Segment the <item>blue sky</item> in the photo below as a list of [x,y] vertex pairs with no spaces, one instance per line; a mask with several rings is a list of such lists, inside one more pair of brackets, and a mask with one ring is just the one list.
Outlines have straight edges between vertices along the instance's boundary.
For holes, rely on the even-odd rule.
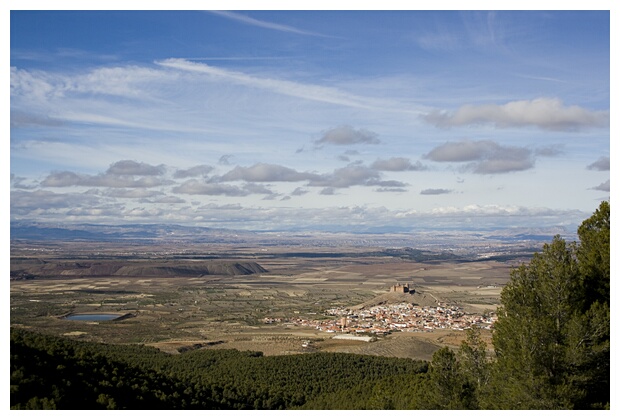
[[610,12],[604,11],[415,11],[101,11],[10,11],[10,125],[11,219],[71,223],[177,223],[216,227],[258,229],[358,230],[388,226],[405,231],[424,228],[482,228],[567,226],[573,228],[610,197]]

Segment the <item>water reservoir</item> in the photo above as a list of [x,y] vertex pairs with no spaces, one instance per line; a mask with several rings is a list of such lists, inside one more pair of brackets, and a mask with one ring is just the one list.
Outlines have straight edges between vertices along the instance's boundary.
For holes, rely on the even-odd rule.
[[91,314],[72,314],[63,318],[67,320],[78,321],[108,321],[113,320],[119,318],[123,316],[123,314],[108,314],[102,313],[100,314],[95,313]]

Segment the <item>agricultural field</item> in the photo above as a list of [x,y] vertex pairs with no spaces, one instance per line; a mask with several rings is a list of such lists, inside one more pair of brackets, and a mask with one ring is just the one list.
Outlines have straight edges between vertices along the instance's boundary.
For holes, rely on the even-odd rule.
[[[349,352],[363,354],[429,359],[434,351],[443,346],[457,347],[464,336],[464,331],[395,332],[372,342],[366,342],[332,339],[333,334],[287,322],[291,319],[328,319],[325,310],[337,307],[353,307],[380,301],[393,284],[408,283],[415,291],[413,301],[420,305],[433,305],[439,302],[458,306],[470,314],[496,310],[502,286],[508,281],[510,270],[517,261],[437,261],[413,262],[390,256],[369,257],[367,252],[357,257],[353,248],[344,256],[324,256],[317,250],[307,250],[306,256],[280,256],[273,250],[226,250],[227,255],[235,254],[235,259],[216,259],[225,266],[251,263],[261,268],[252,273],[213,274],[188,276],[179,268],[198,267],[205,261],[155,257],[133,256],[123,259],[123,268],[110,275],[74,275],[94,264],[81,257],[72,261],[69,255],[12,255],[11,273],[23,270],[10,284],[11,325],[59,335],[100,342],[150,345],[174,353],[202,347],[261,351],[268,355],[308,352]],[[115,314],[121,317],[110,321],[74,321],[64,318],[69,314]],[[23,275],[32,266],[41,267],[42,261],[64,267],[64,272],[46,271],[46,275]],[[99,271],[114,255],[105,255],[97,260]],[[155,268],[167,267],[168,277],[159,276]],[[265,318],[280,319],[277,323],[265,324]],[[139,265],[140,270],[128,269]]]

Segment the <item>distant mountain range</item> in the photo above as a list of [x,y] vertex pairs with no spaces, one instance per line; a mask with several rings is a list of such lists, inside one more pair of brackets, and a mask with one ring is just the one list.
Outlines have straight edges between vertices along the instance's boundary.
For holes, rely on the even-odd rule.
[[51,242],[56,241],[87,242],[156,244],[161,243],[191,243],[246,244],[254,246],[336,246],[340,245],[357,246],[402,247],[432,247],[436,249],[457,248],[480,245],[485,243],[510,244],[524,246],[536,246],[552,240],[553,236],[559,234],[568,241],[577,240],[576,232],[567,232],[563,227],[549,228],[515,228],[499,230],[465,230],[461,231],[431,230],[394,233],[302,232],[288,232],[236,230],[169,224],[133,224],[111,225],[87,224],[64,224],[40,222],[14,221],[10,224],[10,241],[24,241]]
[[179,225],[145,224],[106,225],[88,224],[58,224],[34,222],[11,222],[10,230],[11,240],[63,241],[70,240],[77,240],[101,242],[136,241],[142,242],[179,241],[190,239],[194,242],[207,239],[211,241],[218,238],[227,238],[227,242],[240,233],[247,234],[247,232],[239,232],[231,230],[200,227],[190,227]]

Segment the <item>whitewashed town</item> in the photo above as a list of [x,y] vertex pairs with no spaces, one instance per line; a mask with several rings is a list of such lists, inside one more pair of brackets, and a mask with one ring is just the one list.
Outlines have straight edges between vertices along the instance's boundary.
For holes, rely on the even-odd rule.
[[[331,308],[325,311],[324,315],[334,318],[326,319],[308,319],[300,317],[293,317],[288,319],[276,318],[265,318],[264,323],[282,323],[296,326],[313,328],[330,333],[353,333],[382,335],[396,331],[415,332],[432,331],[438,329],[464,330],[475,326],[485,329],[491,329],[498,316],[493,312],[485,312],[485,314],[467,314],[458,306],[438,302],[436,306],[420,306],[409,303],[384,304],[361,309],[354,309],[342,307]],[[408,286],[397,285],[391,287],[390,291],[400,291],[406,293],[414,293],[409,291]]]

